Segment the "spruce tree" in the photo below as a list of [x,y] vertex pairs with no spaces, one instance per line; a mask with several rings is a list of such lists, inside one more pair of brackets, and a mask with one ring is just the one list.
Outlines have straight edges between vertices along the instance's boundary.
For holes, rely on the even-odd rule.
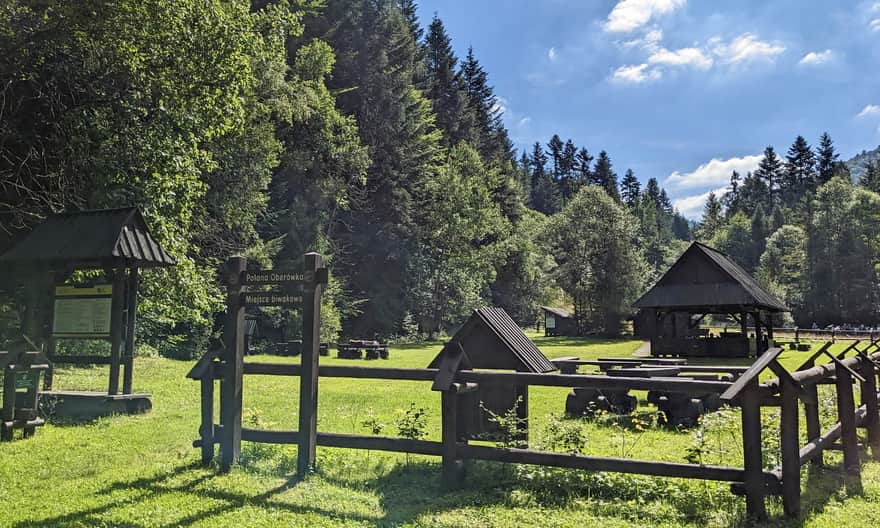
[[722,207],[714,192],[710,192],[703,210],[703,216],[698,229],[698,233],[700,238],[705,241],[711,241],[715,236],[723,224]]
[[488,82],[488,76],[475,56],[473,48],[469,48],[467,55],[460,69],[460,74],[466,86],[468,104],[473,115],[477,148],[484,160],[500,162],[507,161],[511,162],[516,158],[510,146],[507,131],[503,123],[501,110],[493,89]]
[[639,180],[635,176],[631,169],[627,169],[626,173],[621,181],[620,191],[623,202],[629,207],[633,207],[638,203],[641,193],[641,188]]
[[865,165],[865,171],[859,183],[860,186],[876,193],[880,193],[880,162],[869,160]]
[[785,224],[785,215],[782,208],[778,205],[773,208],[771,212],[770,223],[770,228],[767,235],[771,235]]
[[838,161],[839,156],[836,152],[831,138],[828,132],[824,132],[820,139],[820,143],[817,155],[817,187],[826,183],[834,176],[835,166]]
[[546,166],[548,159],[540,143],[536,141],[533,146],[532,153],[529,162],[531,169],[531,185],[533,189],[537,184],[538,180],[546,176]]
[[617,181],[617,176],[613,170],[611,161],[606,151],[602,150],[596,160],[592,174],[592,183],[601,187],[613,198],[619,202],[620,198]]
[[815,165],[815,157],[810,146],[803,136],[799,135],[789,149],[786,158],[783,176],[780,181],[781,202],[788,207],[793,207],[799,200],[802,195],[814,192],[816,184]]
[[658,207],[660,200],[660,187],[657,179],[652,177],[648,181],[644,191],[642,201],[649,201],[653,203],[655,207]]
[[578,188],[588,185],[591,181],[592,175],[591,164],[594,158],[589,153],[586,148],[581,148],[576,155],[576,168],[578,183]]
[[725,210],[725,215],[729,217],[739,210],[740,204],[740,188],[741,176],[735,169],[731,175],[728,190],[721,198],[721,202]]
[[764,209],[759,205],[755,211],[751,219],[751,229],[752,249],[748,256],[747,269],[751,272],[757,269],[760,257],[763,253],[768,235],[768,225]]
[[766,146],[763,157],[754,173],[754,176],[764,182],[767,189],[767,195],[764,203],[765,207],[770,208],[777,203],[779,203],[779,195],[780,183],[783,173],[783,165],[772,146]]
[[658,204],[661,210],[668,215],[672,215],[673,211],[673,206],[671,201],[665,189],[661,189],[660,194],[659,200]]
[[562,152],[564,145],[558,134],[554,134],[547,145],[549,156],[553,169],[552,173],[554,180],[559,181],[561,178],[561,162]]
[[446,145],[452,146],[464,141],[473,142],[474,116],[468,100],[466,83],[456,70],[458,61],[452,49],[451,41],[440,18],[436,14],[428,28],[426,39],[427,83],[427,95],[432,103],[437,125],[443,132]]

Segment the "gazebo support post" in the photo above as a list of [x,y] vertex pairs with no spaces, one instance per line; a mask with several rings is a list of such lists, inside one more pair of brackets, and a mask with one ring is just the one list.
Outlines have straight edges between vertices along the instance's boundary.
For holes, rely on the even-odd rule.
[[125,344],[123,358],[123,394],[132,394],[133,357],[135,352],[135,340],[138,285],[138,270],[137,266],[131,266],[129,270],[126,297],[127,302],[125,324]]
[[119,394],[119,380],[124,323],[123,317],[124,313],[124,304],[125,274],[123,268],[116,268],[111,271],[112,277],[111,321],[110,336],[111,341],[110,368],[108,394],[112,396]]

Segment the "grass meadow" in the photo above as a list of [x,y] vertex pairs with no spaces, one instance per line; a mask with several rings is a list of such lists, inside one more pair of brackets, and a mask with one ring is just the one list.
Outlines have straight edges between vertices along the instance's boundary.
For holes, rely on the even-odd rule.
[[[145,357],[135,360],[135,389],[152,393],[153,411],[141,416],[117,416],[81,423],[49,423],[30,439],[0,444],[0,525],[7,527],[261,527],[265,526],[330,527],[390,526],[440,527],[539,526],[543,527],[736,526],[743,524],[744,500],[730,494],[728,484],[598,473],[484,462],[470,464],[463,488],[452,492],[441,491],[439,458],[318,447],[318,470],[302,480],[295,477],[296,447],[243,443],[241,465],[226,475],[199,466],[198,450],[192,447],[199,424],[199,384],[184,377],[194,362]],[[674,432],[656,424],[656,411],[639,391],[640,406],[632,418],[565,419],[562,415],[567,388],[530,388],[531,445],[597,455],[742,466],[737,410],[727,410],[707,417],[700,428]],[[319,387],[319,431],[369,434],[365,420],[389,436],[397,436],[397,424],[411,405],[425,410],[427,439],[440,440],[440,397],[424,382],[323,379]],[[841,476],[838,453],[827,453],[825,469],[803,471],[804,517],[795,521],[781,519],[781,505],[770,500],[771,525],[821,527],[880,526],[880,463],[864,461],[861,490],[857,491]],[[244,392],[245,424],[263,428],[296,429],[298,382],[295,378],[246,376]],[[584,358],[631,355],[640,341],[531,337],[548,357],[575,355]],[[390,359],[377,364],[392,367],[425,367],[442,346],[440,342],[392,347]],[[103,389],[107,370],[96,368],[59,368],[55,386],[64,389]],[[777,414],[766,411],[767,466],[775,465]],[[786,367],[795,368],[808,353],[791,351],[781,357]],[[320,358],[323,364],[368,364],[333,358]],[[298,361],[256,355],[247,361]],[[833,420],[829,400],[823,424],[827,428]]]

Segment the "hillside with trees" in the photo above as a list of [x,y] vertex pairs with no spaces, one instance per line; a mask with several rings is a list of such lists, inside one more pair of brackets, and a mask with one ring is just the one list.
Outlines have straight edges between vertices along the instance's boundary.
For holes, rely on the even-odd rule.
[[[522,325],[534,324],[542,304],[572,305],[582,333],[618,333],[637,295],[652,283],[695,237],[732,255],[785,299],[800,324],[840,321],[873,323],[880,291],[876,265],[880,259],[880,175],[875,163],[855,186],[826,134],[814,149],[800,135],[783,156],[769,146],[757,172],[731,175],[729,192],[710,198],[697,229],[677,211],[655,176],[636,174],[599,145],[585,145],[556,134],[520,153],[510,139],[491,80],[475,48],[458,57],[442,20],[435,16],[426,28],[420,24],[415,0],[175,2],[121,0],[117,2],[7,3],[0,11],[0,71],[3,79],[0,130],[0,253],[52,211],[139,205],[157,238],[180,263],[175,268],[145,275],[140,331],[145,342],[168,354],[195,356],[217,331],[222,303],[217,271],[226,257],[240,252],[258,267],[296,268],[306,250],[323,253],[332,274],[324,306],[326,338],[435,336],[455,328],[476,307],[492,303],[505,309]],[[265,309],[260,324],[295,339],[298,314]],[[0,286],[18,302],[27,295],[5,274]]]

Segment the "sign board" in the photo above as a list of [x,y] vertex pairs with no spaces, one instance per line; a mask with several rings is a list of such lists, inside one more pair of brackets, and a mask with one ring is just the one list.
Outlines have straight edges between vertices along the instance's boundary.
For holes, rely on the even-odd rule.
[[95,336],[100,337],[109,336],[110,331],[112,296],[112,285],[100,285],[95,287],[85,288],[78,288],[66,286],[57,287],[54,305],[52,334],[57,335],[84,336]]
[[306,280],[305,274],[297,272],[274,270],[261,270],[259,271],[245,271],[243,275],[242,281],[244,285],[296,285],[301,286]]
[[289,294],[281,292],[249,292],[243,294],[243,303],[247,306],[271,306],[294,307],[300,307],[303,303],[303,296],[296,294]]
[[27,389],[32,390],[36,389],[38,381],[38,374],[35,372],[19,372],[15,374],[15,389]]

